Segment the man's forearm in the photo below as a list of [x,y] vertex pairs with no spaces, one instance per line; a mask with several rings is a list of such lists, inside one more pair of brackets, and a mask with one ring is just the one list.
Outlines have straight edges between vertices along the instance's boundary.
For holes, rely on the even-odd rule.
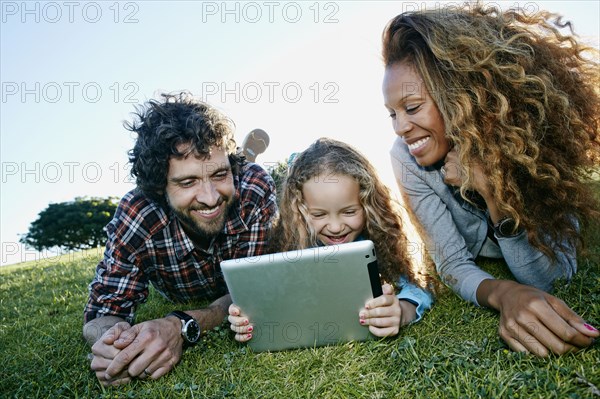
[[87,343],[91,346],[109,329],[119,322],[125,321],[124,319],[116,316],[105,316],[88,321],[83,327],[83,336]]
[[[186,310],[186,312],[193,316],[199,323],[203,331],[210,330],[221,324],[228,313],[228,308],[231,303],[231,299],[229,294],[228,294],[217,299],[206,308],[195,310]],[[104,316],[92,320],[85,324],[83,328],[83,336],[87,343],[91,346],[109,329],[119,322],[125,321],[124,319],[116,316]]]
[[193,310],[186,310],[186,312],[193,316],[199,323],[203,331],[208,331],[220,325],[228,314],[228,308],[232,302],[229,293],[217,299],[207,307],[203,309]]

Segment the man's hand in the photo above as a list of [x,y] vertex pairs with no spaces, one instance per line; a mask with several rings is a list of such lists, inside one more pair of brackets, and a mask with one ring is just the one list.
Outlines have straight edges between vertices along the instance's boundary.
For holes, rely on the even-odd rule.
[[126,372],[132,377],[157,379],[169,372],[179,361],[182,353],[183,339],[181,335],[181,323],[175,316],[147,321],[136,325],[121,333],[119,337],[113,344],[115,348],[120,350],[106,369],[106,379],[111,381]]
[[183,341],[180,320],[174,317],[152,320],[132,326],[125,322],[118,323],[106,332],[92,347],[93,360],[91,366],[101,384],[105,386],[122,384],[130,382],[132,378],[148,378],[157,379],[170,371],[179,361],[181,357]]
[[[181,334],[181,322],[179,318],[172,316],[148,321],[132,326],[121,318],[114,316],[104,316],[92,320],[85,324],[83,329],[84,337],[92,346],[92,361],[91,368],[96,374],[101,384],[105,386],[122,384],[130,382],[132,378],[148,378],[157,379],[166,374],[178,363],[182,355],[183,341]],[[231,302],[229,294],[219,298],[206,308],[195,310],[185,311],[198,321],[204,331],[212,329],[222,323]]]
[[[507,280],[483,280],[478,291],[478,300],[483,299],[480,303],[485,304],[500,311],[500,318],[499,335],[509,346],[513,351],[532,353],[542,357],[548,356],[551,352],[559,355],[586,347],[592,344],[594,338],[600,336],[600,332],[588,324],[561,300],[539,289]],[[482,297],[486,294],[487,300]]]
[[112,361],[118,354],[121,351],[113,345],[114,341],[118,339],[124,331],[129,330],[132,326],[126,322],[119,322],[107,331],[92,347],[92,355],[91,368],[95,373],[100,383],[105,386],[124,384],[131,381],[131,377],[126,370],[114,376],[109,381],[106,377],[106,369],[108,368]]

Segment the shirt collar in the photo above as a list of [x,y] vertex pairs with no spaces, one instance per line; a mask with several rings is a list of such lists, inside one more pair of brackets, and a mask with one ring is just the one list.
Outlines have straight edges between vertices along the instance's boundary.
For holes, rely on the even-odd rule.
[[194,248],[194,244],[184,231],[182,226],[179,220],[171,210],[170,215],[170,226],[173,236],[173,243],[176,255],[179,260],[183,258],[191,252],[192,252]]

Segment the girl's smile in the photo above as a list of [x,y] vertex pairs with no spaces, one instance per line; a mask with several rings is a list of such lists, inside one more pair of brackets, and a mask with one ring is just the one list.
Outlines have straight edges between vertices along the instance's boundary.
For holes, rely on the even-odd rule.
[[360,235],[365,227],[366,221],[363,207],[360,202],[359,194],[360,190],[359,184],[353,177],[343,175],[322,174],[314,178],[307,180],[302,187],[303,198],[310,215],[309,223],[316,233],[319,241],[326,245],[335,245],[352,242]]

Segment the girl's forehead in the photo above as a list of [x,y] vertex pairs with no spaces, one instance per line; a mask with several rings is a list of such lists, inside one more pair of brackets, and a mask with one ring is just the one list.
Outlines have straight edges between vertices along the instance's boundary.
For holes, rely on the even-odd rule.
[[340,184],[345,185],[359,185],[358,179],[355,177],[349,174],[342,173],[330,171],[326,171],[314,175],[305,180],[302,184],[301,190],[302,188],[303,192],[307,185],[319,185],[322,189],[327,185],[335,185],[336,187]]
[[360,187],[357,180],[353,177],[342,174],[329,174],[325,173],[314,177],[305,181],[302,187],[302,193],[306,201],[313,201],[318,199],[327,198],[335,200],[337,198],[348,198],[357,197],[360,191]]

